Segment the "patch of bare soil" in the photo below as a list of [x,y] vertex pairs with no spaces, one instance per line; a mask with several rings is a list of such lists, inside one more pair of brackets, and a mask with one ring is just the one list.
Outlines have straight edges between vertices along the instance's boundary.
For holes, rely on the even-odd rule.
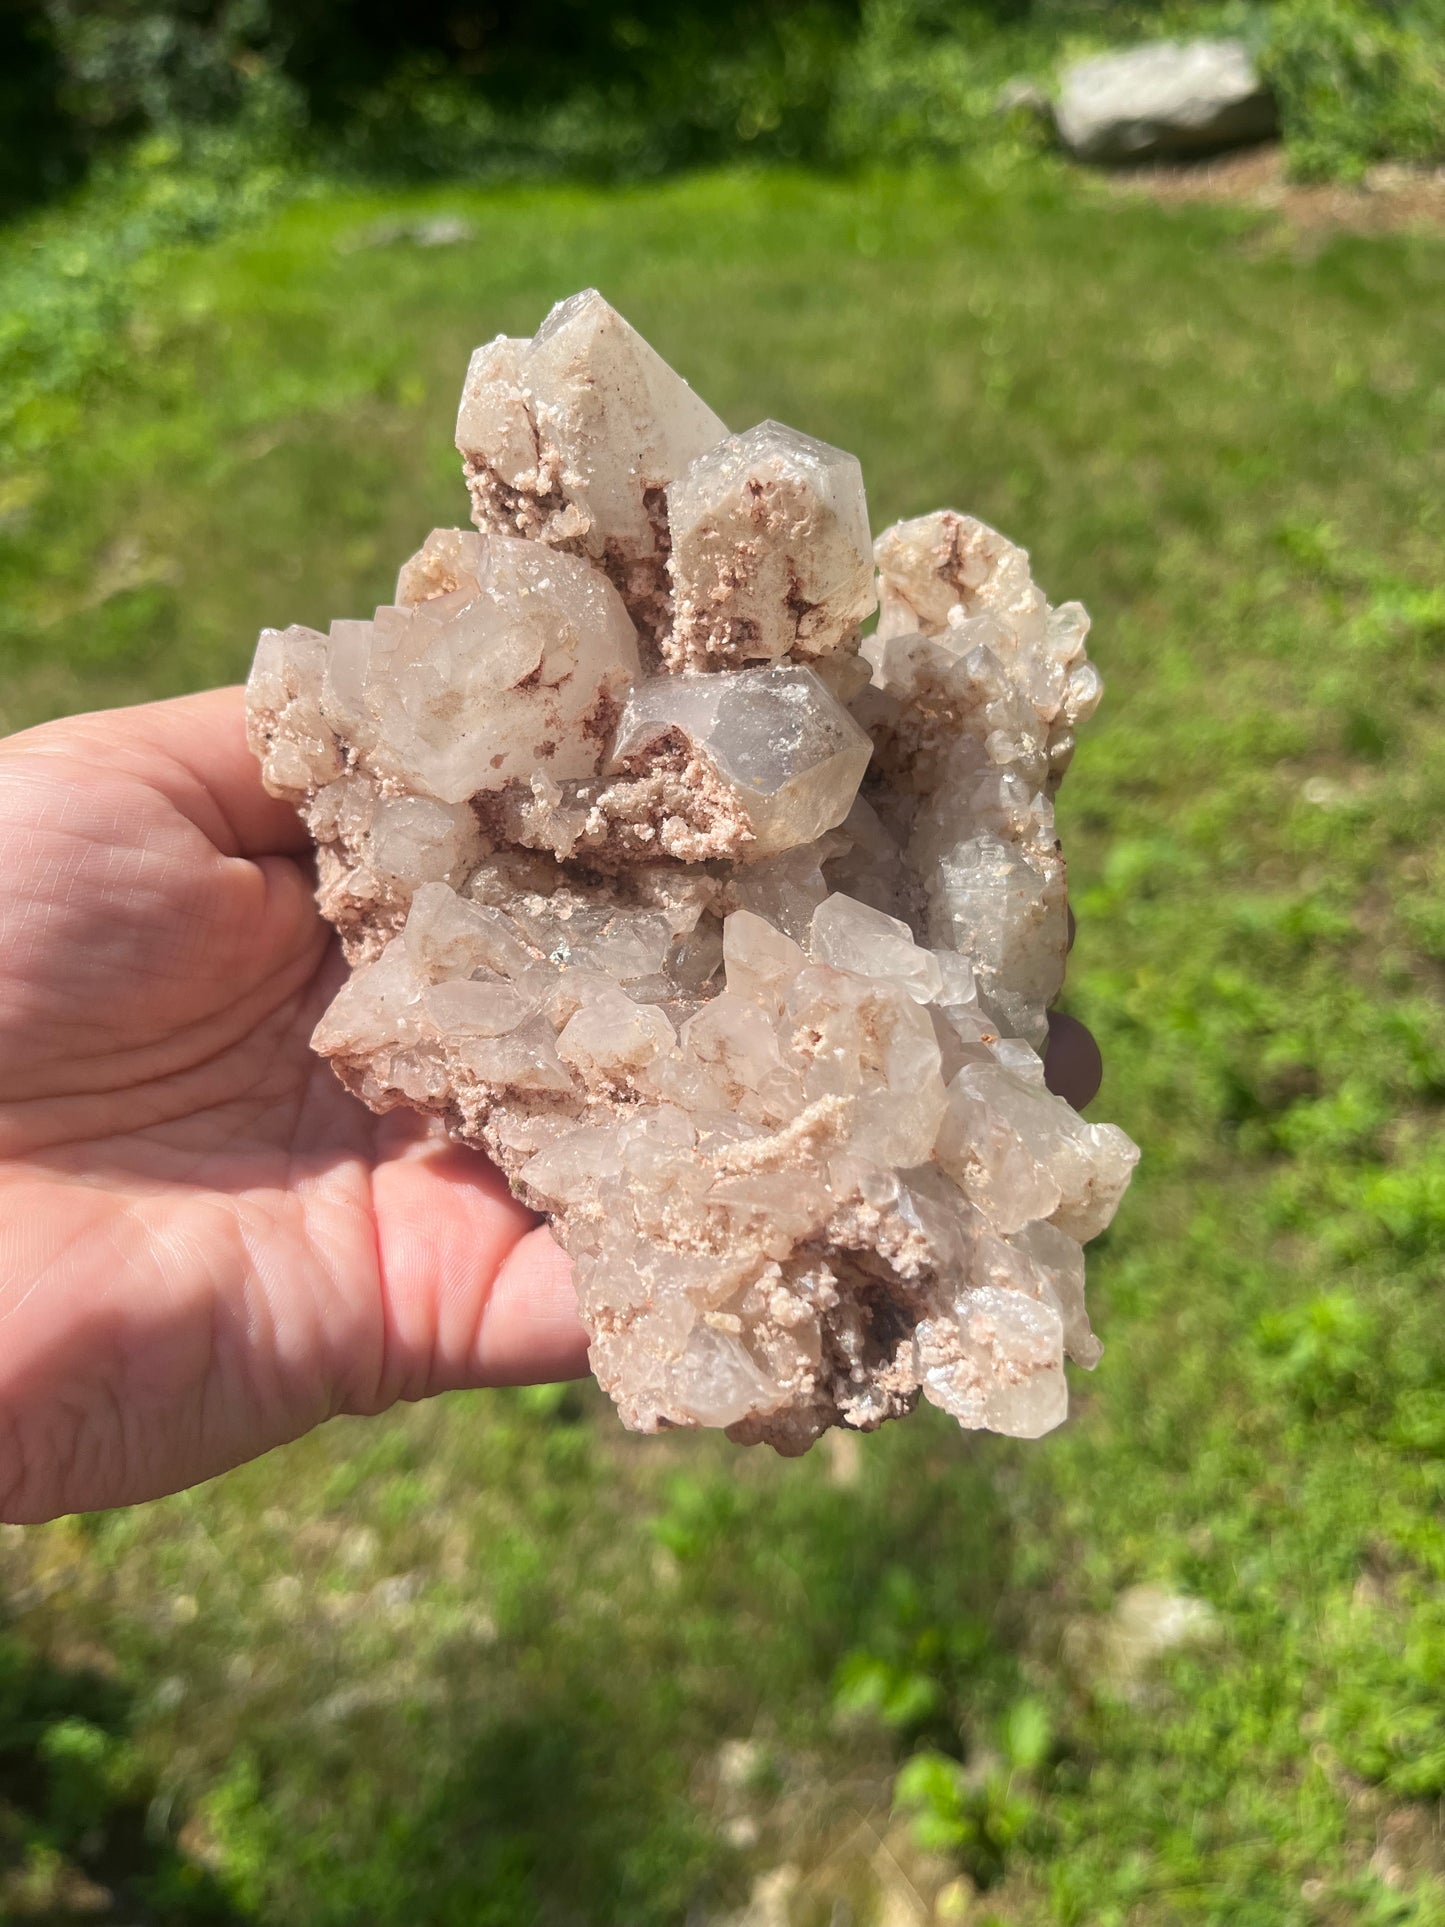
[[1186,164],[1144,166],[1113,177],[1118,193],[1147,196],[1164,202],[1206,202],[1242,204],[1277,214],[1296,227],[1312,229],[1336,228],[1359,232],[1381,232],[1415,228],[1445,229],[1445,167],[1424,168],[1391,162],[1375,166],[1360,185],[1290,182],[1281,148],[1273,144]]

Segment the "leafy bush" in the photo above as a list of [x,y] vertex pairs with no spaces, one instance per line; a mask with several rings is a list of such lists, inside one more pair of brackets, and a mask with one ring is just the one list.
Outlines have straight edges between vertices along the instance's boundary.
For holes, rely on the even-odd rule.
[[856,25],[856,0],[635,1],[626,8],[553,0],[481,10],[420,2],[406,9],[339,7],[331,0],[304,0],[286,8],[258,0],[45,0],[46,28],[29,64],[44,57],[63,70],[63,106],[82,144],[97,152],[110,137],[224,122],[246,113],[257,88],[285,88],[316,132],[320,152],[372,168],[421,172],[644,172],[759,147],[788,157],[822,152],[832,79]]
[[0,216],[73,182],[81,168],[82,154],[77,132],[62,108],[60,94],[64,71],[56,50],[38,20],[8,8],[0,10],[0,197]]
[[985,1752],[969,1767],[938,1750],[920,1749],[901,1768],[894,1782],[894,1804],[909,1817],[916,1841],[924,1851],[954,1856],[980,1884],[989,1885],[1002,1875],[1011,1848],[1038,1831],[1039,1812],[1032,1781],[1046,1761],[1053,1740],[1048,1712],[1039,1699],[1025,1698],[1012,1705],[1000,1728],[998,1753]]
[[[477,77],[435,49],[409,52],[373,87],[318,102],[317,151],[332,164],[403,174],[517,177],[577,174],[632,177],[742,154],[816,161],[826,157],[830,95],[838,58],[839,29],[829,7],[790,7],[727,38],[716,23],[682,15],[661,35],[637,27],[634,56],[620,68],[607,61],[577,66],[566,89],[553,86],[539,98],[521,71]],[[538,59],[538,71],[566,75],[569,69]]]
[[999,90],[1018,60],[1018,34],[983,10],[937,4],[939,0],[865,0],[861,30],[838,76],[830,132],[832,154],[841,159],[944,157],[995,143],[1013,130],[994,109]]
[[231,117],[241,109],[249,83],[267,64],[267,49],[276,39],[276,24],[265,0],[220,0],[220,4],[183,0],[148,5],[145,0],[114,0],[97,5],[88,0],[48,0],[44,8],[52,44],[64,64],[66,104],[77,121],[94,134],[129,133],[179,122],[205,123]]
[[1294,0],[1274,12],[1261,63],[1279,98],[1282,122],[1294,173],[1307,179],[1360,175],[1370,163],[1389,158],[1422,162],[1445,156],[1445,7],[1435,0],[1424,6],[1396,10],[1355,0]]
[[1168,34],[1242,30],[1257,45],[1278,97],[1294,171],[1309,176],[1357,174],[1380,157],[1427,161],[1445,152],[1445,0],[1273,0],[909,0],[633,0],[627,5],[558,0],[476,9],[420,0],[405,9],[338,6],[334,0],[45,0],[28,23],[0,16],[0,101],[9,137],[0,164],[0,213],[73,180],[81,168],[139,136],[274,123],[282,103],[306,166],[408,175],[635,177],[739,156],[853,164],[1039,145],[1046,123],[997,109],[1002,85],[1019,74],[1046,85],[1068,58],[1093,48]]

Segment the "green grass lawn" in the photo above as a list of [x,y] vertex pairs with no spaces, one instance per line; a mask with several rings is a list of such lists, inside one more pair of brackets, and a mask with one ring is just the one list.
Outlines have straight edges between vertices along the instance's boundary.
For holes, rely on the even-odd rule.
[[[430,526],[464,519],[450,424],[468,348],[494,332],[529,333],[554,298],[595,282],[737,427],[771,414],[861,453],[876,523],[950,502],[1025,542],[1051,595],[1086,600],[1109,693],[1061,798],[1080,929],[1067,1001],[1103,1039],[1109,1071],[1095,1114],[1122,1122],[1145,1148],[1137,1185],[1091,1261],[1092,1308],[1108,1350],[1061,1432],[1033,1445],[963,1435],[933,1414],[784,1463],[710,1437],[628,1438],[591,1389],[466,1397],[324,1432],[197,1492],[137,1511],[0,1534],[0,1917],[468,1927],[904,1927],[933,1919],[1112,1927],[1445,1922],[1438,1814],[1445,1773],[1445,1333],[1442,1315],[1445,876],[1440,855],[1445,671],[1445,240],[1292,236],[1256,215],[1121,202],[1038,171],[993,183],[950,172],[845,182],[719,176],[643,190],[320,196],[155,274],[106,376],[52,396],[0,498],[0,722],[176,691],[243,674],[258,625],[368,612]],[[1196,1638],[1145,1667],[1123,1664],[1115,1603],[1140,1584],[1203,1603]],[[378,221],[445,208],[473,222],[468,244],[377,243]]]

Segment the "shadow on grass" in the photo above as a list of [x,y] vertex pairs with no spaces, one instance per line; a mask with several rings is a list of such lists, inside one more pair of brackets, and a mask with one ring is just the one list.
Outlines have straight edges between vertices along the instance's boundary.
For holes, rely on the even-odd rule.
[[[879,1454],[867,1471],[803,1468],[685,1451],[622,1531],[616,1566],[582,1555],[569,1582],[544,1584],[492,1656],[439,1662],[454,1704],[425,1717],[437,1771],[408,1784],[401,1747],[418,1748],[417,1709],[382,1708],[330,1732],[323,1745],[353,1784],[326,1820],[324,1881],[314,1845],[287,1899],[287,1917],[469,1927],[668,1927],[718,1918],[744,1902],[756,1873],[790,1860],[808,1874],[889,1829],[891,1770],[900,1753],[925,1741],[957,1754],[991,1742],[998,1717],[1020,1690],[1015,1627],[1005,1614],[1012,1539],[984,1468],[954,1437],[920,1419],[893,1440],[861,1441]],[[286,1852],[283,1818],[273,1810],[262,1821],[270,1852]],[[297,1768],[273,1754],[270,1776]]]
[[[162,1747],[155,1708],[100,1673],[48,1664],[0,1630],[0,1921],[279,1923],[308,1927],[678,1927],[736,1910],[759,1873],[790,1860],[831,1895],[855,1838],[887,1832],[895,1760],[922,1742],[959,1755],[987,1745],[1020,1688],[1015,1626],[1008,1615],[1012,1542],[992,1459],[926,1414],[878,1438],[841,1440],[799,1465],[714,1449],[712,1441],[614,1449],[591,1433],[597,1400],[569,1392],[544,1413],[500,1394],[493,1425],[427,1434],[437,1452],[459,1454],[452,1486],[510,1492],[517,1529],[476,1537],[476,1588],[422,1590],[403,1609],[380,1602],[349,1618],[299,1609],[285,1632],[242,1598],[238,1619],[152,1651],[144,1666],[186,1682],[178,1735],[190,1755],[233,1764],[183,1796],[224,1806],[220,1876],[177,1846],[180,1811],[155,1824],[155,1760]],[[383,1531],[387,1483],[379,1472],[344,1500],[350,1528]],[[456,1627],[493,1599],[500,1576],[511,1601],[480,1638]],[[343,1600],[328,1566],[304,1568],[302,1601]],[[229,1683],[231,1658],[257,1660],[243,1697]],[[578,1503],[555,1509],[569,1465]]]
[[255,1917],[237,1912],[213,1876],[182,1853],[152,1820],[152,1789],[136,1766],[130,1739],[135,1713],[128,1691],[95,1671],[56,1667],[0,1631],[0,1920],[63,1926],[70,1922],[125,1922],[127,1927],[181,1921],[237,1927]]

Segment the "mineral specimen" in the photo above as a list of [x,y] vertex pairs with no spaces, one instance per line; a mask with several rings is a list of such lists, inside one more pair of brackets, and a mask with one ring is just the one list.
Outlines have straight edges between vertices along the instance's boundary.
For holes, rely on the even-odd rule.
[[630,1427],[710,1426],[799,1453],[832,1423],[870,1429],[925,1397],[970,1426],[1035,1437],[1065,1416],[1064,1356],[1088,1368],[1100,1354],[1085,1312],[1082,1244],[1108,1225],[1138,1154],[1116,1126],[1088,1123],[1045,1087],[1039,1051],[1065,968],[1066,886],[1051,800],[1101,690],[1080,605],[1049,607],[1024,554],[984,524],[949,510],[895,525],[870,546],[861,472],[855,458],[769,421],[735,437],[597,293],[560,303],[530,341],[499,338],[473,355],[456,428],[477,530],[434,530],[371,620],[263,632],[248,689],[251,733],[270,790],[296,803],[317,840],[320,906],[337,927],[352,973],[315,1032],[315,1047],[373,1110],[414,1106],[490,1156],[571,1253],[594,1368]]

